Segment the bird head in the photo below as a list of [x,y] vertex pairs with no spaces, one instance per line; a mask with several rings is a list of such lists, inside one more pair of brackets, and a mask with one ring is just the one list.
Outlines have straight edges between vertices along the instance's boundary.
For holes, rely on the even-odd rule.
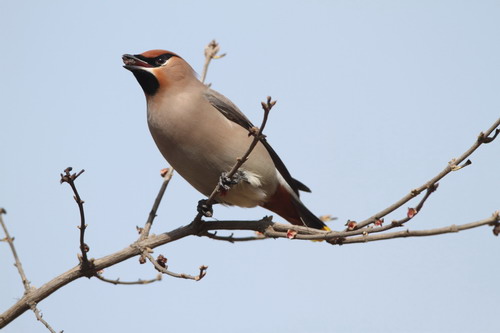
[[192,76],[193,72],[192,68],[179,56],[173,52],[162,50],[151,50],[137,55],[125,54],[122,57],[124,65],[123,67],[132,72],[141,86],[146,96],[151,97],[155,95],[161,88],[165,88],[172,84],[185,78],[190,74]]

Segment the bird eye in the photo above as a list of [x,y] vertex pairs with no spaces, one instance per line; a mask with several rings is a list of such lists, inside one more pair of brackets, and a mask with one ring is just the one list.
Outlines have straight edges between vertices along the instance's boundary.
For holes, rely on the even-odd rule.
[[160,55],[162,56],[157,57],[155,61],[155,63],[157,66],[161,66],[162,65],[166,62],[167,58],[165,55]]

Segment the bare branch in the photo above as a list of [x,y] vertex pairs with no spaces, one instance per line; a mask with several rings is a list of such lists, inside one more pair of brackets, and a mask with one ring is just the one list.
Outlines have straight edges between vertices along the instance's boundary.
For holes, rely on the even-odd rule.
[[204,236],[211,239],[230,242],[230,243],[243,242],[268,239],[262,234],[257,232],[255,236],[241,237],[234,237],[234,233],[232,233],[228,236],[219,236],[216,230],[214,233],[206,232],[198,235],[200,236]]
[[383,240],[399,238],[406,237],[418,237],[431,236],[443,234],[448,233],[454,233],[465,230],[479,227],[485,225],[497,225],[500,221],[499,213],[497,210],[491,217],[475,222],[465,224],[457,225],[452,225],[444,227],[426,230],[406,230],[398,232],[388,233],[374,235],[362,236],[354,237],[343,240],[338,244],[342,245],[343,244],[360,243]]
[[355,243],[404,237],[429,236],[460,231],[487,225],[496,227],[500,222],[500,214],[497,210],[491,217],[476,222],[459,225],[454,225],[446,227],[428,230],[409,231],[379,234],[371,236],[370,233],[377,232],[378,228],[365,228],[363,230],[344,231],[340,232],[334,231],[326,231],[300,226],[275,223],[266,218],[259,221],[243,221],[239,220],[207,222],[202,224],[205,231],[212,230],[251,230],[261,232],[265,238],[290,238],[288,232],[292,230],[297,232],[292,239],[305,240],[325,240],[338,245],[350,243]]
[[197,281],[201,280],[206,274],[206,270],[208,269],[208,266],[203,265],[199,267],[200,271],[197,276],[193,276],[188,274],[182,273],[176,273],[168,270],[168,266],[166,264],[167,259],[161,255],[155,260],[147,250],[143,252],[143,256],[147,258],[154,266],[159,272],[163,273],[176,278],[189,279]]
[[[220,221],[200,223],[194,221],[188,225],[157,235],[151,235],[146,239],[107,256],[94,260],[95,270],[101,270],[143,253],[144,249],[157,247],[191,235],[199,235],[211,230],[251,230],[263,233],[265,237],[279,238],[287,238],[287,230],[295,230],[299,232],[294,239],[317,240],[329,240],[335,244],[344,244],[358,242],[363,242],[402,237],[426,236],[449,232],[454,232],[486,225],[497,227],[500,222],[500,215],[497,211],[491,218],[468,224],[423,231],[392,233],[391,237],[383,234],[359,236],[359,230],[344,232],[325,231],[299,226],[273,223],[269,217],[258,221]],[[77,266],[58,276],[22,298],[0,316],[0,328],[4,327],[28,309],[30,302],[39,302],[47,297],[65,285],[85,275]],[[354,234],[358,232],[358,237],[353,237],[348,241],[344,239]],[[202,265],[198,277],[202,277],[205,270]]]
[[220,48],[219,44],[214,40],[212,40],[205,48],[205,61],[200,81],[204,83],[205,81],[208,70],[208,67],[212,59],[219,59],[225,56],[227,54],[226,53],[219,55],[216,54],[219,52]]
[[78,205],[80,216],[81,223],[79,227],[80,231],[80,239],[81,261],[81,268],[86,274],[89,278],[94,275],[92,268],[92,263],[88,261],[87,253],[89,250],[89,246],[85,242],[84,238],[87,225],[85,222],[85,215],[83,206],[84,202],[81,198],[76,188],[75,181],[85,170],[82,169],[80,172],[71,174],[72,168],[73,167],[69,167],[64,170],[64,174],[61,175],[60,183],[68,183],[70,186],[74,194],[74,199]]
[[[4,214],[6,214],[6,210],[4,208],[0,208],[0,224],[6,236],[5,241],[8,242],[12,252],[15,260],[15,264],[14,264],[17,268],[23,284],[24,288],[24,298],[30,295],[35,288],[33,288],[28,280],[24,271],[13,242],[14,238],[10,236],[7,229],[2,216]],[[51,326],[42,318],[42,315],[37,307],[35,302],[26,303],[35,314],[37,320],[44,324],[47,329],[51,332],[55,333]],[[2,327],[1,322],[1,317],[0,320],[0,327]]]
[[156,216],[157,211],[166,189],[173,175],[174,170],[171,166],[170,168],[162,169],[161,174],[163,181],[161,187],[155,200],[152,208],[149,214],[148,219],[145,225],[140,234],[139,241],[143,240],[148,237],[153,222]]
[[[493,124],[485,133],[481,132],[473,145],[458,158],[449,162],[445,169],[421,186],[415,189],[392,205],[386,208],[365,220],[357,224],[357,230],[371,224],[402,206],[425,190],[432,186],[447,175],[452,171],[455,171],[462,168],[456,168],[459,164],[466,160],[473,152],[483,144],[492,142],[497,136],[499,131],[495,130],[500,126],[500,117]],[[488,137],[494,130],[496,132],[492,137]]]
[[[48,322],[43,319],[43,316],[37,307],[35,302],[31,302],[30,305],[31,310],[34,312],[37,319],[39,321],[52,333],[56,333],[56,332],[48,323]],[[60,332],[62,333],[62,331]]]
[[144,280],[140,279],[136,281],[122,281],[118,278],[114,280],[108,279],[102,276],[102,274],[98,272],[99,273],[96,273],[95,277],[104,282],[110,283],[116,285],[120,284],[121,285],[141,285],[153,283],[162,280],[162,274],[158,274],[154,279]]
[[6,236],[5,240],[9,245],[11,249],[15,262],[14,266],[16,267],[20,276],[25,290],[25,294],[29,292],[31,288],[30,283],[27,278],[16,250],[14,244],[14,238],[9,235],[7,228],[3,220],[3,214],[6,214],[6,210],[4,208],[0,208],[0,224]]

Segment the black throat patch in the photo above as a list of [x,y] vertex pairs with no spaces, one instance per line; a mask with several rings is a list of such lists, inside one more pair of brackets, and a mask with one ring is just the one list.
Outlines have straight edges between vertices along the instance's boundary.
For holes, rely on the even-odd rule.
[[143,90],[146,95],[151,96],[155,95],[159,88],[159,83],[155,76],[151,73],[147,71],[139,69],[135,69],[131,71],[141,86]]

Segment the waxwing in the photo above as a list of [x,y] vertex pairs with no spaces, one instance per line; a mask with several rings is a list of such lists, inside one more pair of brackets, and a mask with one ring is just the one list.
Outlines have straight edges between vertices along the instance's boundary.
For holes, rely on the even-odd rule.
[[[248,131],[254,126],[243,113],[228,99],[199,81],[192,67],[177,54],[163,50],[152,50],[136,55],[123,54],[124,68],[132,72],[144,91],[147,103],[147,121],[152,136],[161,153],[168,162],[184,179],[205,196],[209,196],[219,181],[222,174],[229,171],[235,163],[247,150],[253,138]],[[299,190],[309,192],[309,188],[292,177],[282,161],[266,140],[262,138],[236,175],[237,184],[217,196],[216,201],[222,204],[249,207],[261,206],[278,214],[291,223],[321,229],[329,230],[321,220],[305,207],[299,198]]]

